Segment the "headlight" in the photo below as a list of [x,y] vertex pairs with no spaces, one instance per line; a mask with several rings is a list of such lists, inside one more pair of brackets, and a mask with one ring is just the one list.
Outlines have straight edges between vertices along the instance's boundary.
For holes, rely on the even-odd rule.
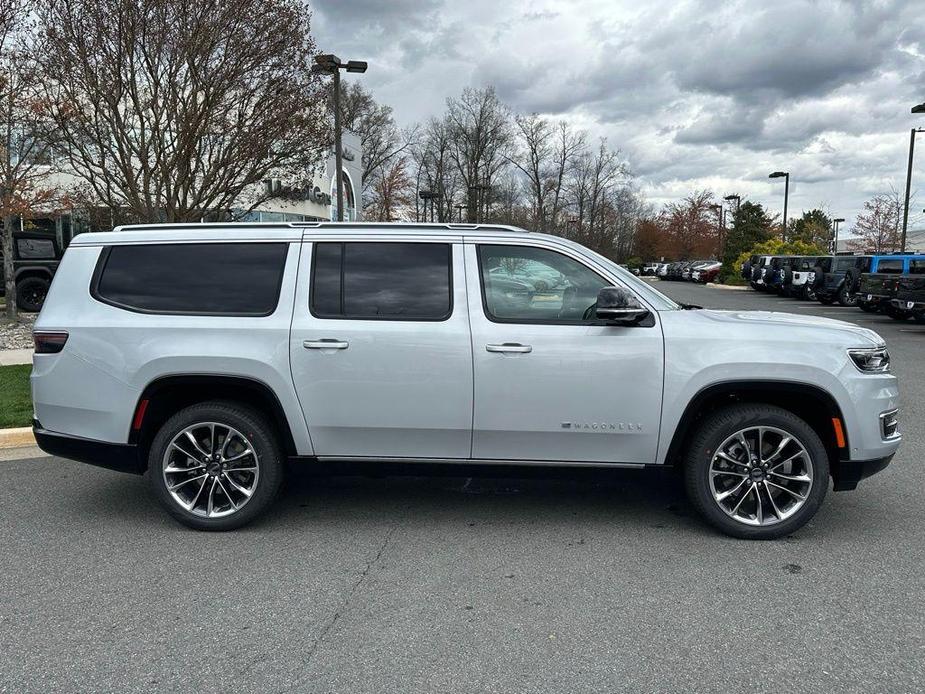
[[849,349],[848,353],[855,365],[861,372],[868,373],[881,373],[888,372],[890,368],[890,358],[889,353],[886,347],[881,348],[861,349]]

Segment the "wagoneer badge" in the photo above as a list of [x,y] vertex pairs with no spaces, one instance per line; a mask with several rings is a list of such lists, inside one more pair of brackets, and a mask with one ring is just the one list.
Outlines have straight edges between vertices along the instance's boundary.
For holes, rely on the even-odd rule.
[[633,423],[617,422],[613,423],[601,422],[561,422],[561,428],[576,431],[590,432],[594,431],[603,432],[615,432],[619,431],[628,432],[642,432],[642,423]]

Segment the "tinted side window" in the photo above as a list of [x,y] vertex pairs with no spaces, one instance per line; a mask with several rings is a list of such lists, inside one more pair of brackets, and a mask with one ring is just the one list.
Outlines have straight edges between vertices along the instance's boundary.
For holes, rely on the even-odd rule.
[[55,259],[55,253],[54,242],[49,239],[17,239],[17,251],[20,259]]
[[451,244],[424,243],[348,242],[315,244],[310,302],[311,311],[316,317],[331,318],[407,320],[445,320],[452,312],[451,285]]
[[921,260],[910,260],[910,274],[925,274],[925,259]]
[[226,314],[259,316],[271,314],[277,307],[288,244],[284,243],[202,243],[113,246],[103,252],[92,293],[100,301],[124,308],[152,313],[214,315]]
[[596,304],[598,291],[610,283],[578,261],[556,252],[539,248],[519,246],[495,246],[483,245],[478,247],[485,310],[489,318],[504,322],[579,323],[592,318],[591,309]]
[[877,271],[878,273],[895,274],[902,274],[903,261],[900,259],[891,259],[887,260],[879,260]]

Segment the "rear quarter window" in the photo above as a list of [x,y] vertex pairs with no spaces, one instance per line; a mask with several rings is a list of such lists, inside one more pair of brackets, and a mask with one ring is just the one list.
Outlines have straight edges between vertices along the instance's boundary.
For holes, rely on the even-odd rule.
[[877,272],[887,274],[902,274],[903,262],[901,259],[892,259],[890,260],[882,260],[878,262]]
[[920,260],[916,259],[910,261],[910,274],[925,274],[925,259]]
[[108,304],[137,312],[169,314],[265,316],[271,314],[277,306],[288,247],[287,243],[180,243],[113,246],[104,249],[97,266],[91,291],[95,299]]

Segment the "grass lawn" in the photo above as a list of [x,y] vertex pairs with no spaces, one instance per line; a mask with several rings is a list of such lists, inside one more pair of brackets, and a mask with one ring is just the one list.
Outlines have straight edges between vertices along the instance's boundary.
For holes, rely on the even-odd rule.
[[32,407],[29,378],[31,370],[31,364],[22,365],[0,366],[0,428],[23,427],[31,425],[32,415]]

